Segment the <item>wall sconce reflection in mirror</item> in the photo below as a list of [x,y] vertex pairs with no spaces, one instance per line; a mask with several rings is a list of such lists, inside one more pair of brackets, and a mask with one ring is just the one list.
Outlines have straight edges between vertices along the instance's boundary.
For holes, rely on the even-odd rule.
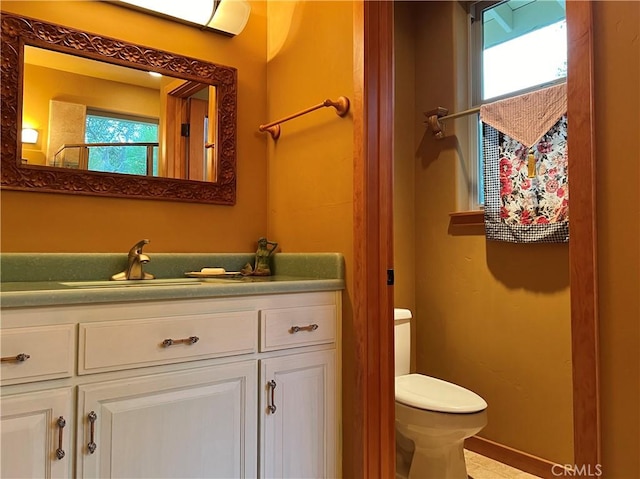
[[185,2],[179,2],[175,0],[113,0],[110,2],[126,7],[198,26],[203,29],[210,29],[227,35],[234,36],[242,32],[249,18],[251,8],[248,0],[192,0]]
[[28,128],[23,128],[21,134],[21,139],[22,143],[27,144],[36,144],[38,140],[38,132],[36,129]]

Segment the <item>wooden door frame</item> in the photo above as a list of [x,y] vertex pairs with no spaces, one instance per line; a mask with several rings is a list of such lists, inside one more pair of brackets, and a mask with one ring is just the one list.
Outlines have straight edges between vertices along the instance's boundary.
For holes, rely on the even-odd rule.
[[354,4],[354,263],[353,320],[356,343],[357,377],[356,392],[359,423],[345,426],[354,428],[362,448],[356,456],[363,463],[354,465],[354,471],[362,478],[395,478],[395,414],[393,338],[393,289],[387,283],[387,271],[393,267],[393,221],[392,217],[393,171],[393,2],[356,0]]
[[[393,1],[354,0],[354,253],[353,322],[356,341],[356,406],[359,414],[344,425],[357,432],[354,436],[361,439],[362,450],[356,450],[354,470],[360,477],[394,478],[395,474],[392,288],[386,285],[386,271],[393,267],[392,235],[393,121]],[[595,153],[592,8],[589,1],[567,1],[568,45],[568,102],[571,197],[571,215],[569,253],[573,375],[574,465],[590,465],[592,471],[600,461],[600,430],[598,364],[597,246],[596,240]]]
[[[187,138],[182,136],[180,125],[190,122],[190,116],[189,97],[208,87],[210,93],[216,87],[191,80],[176,80],[161,88],[162,105],[164,112],[160,125],[161,164],[160,173],[172,178],[185,179],[190,179],[190,171],[188,150],[190,146]],[[206,134],[205,142],[213,142],[217,137],[217,133],[212,133],[218,124],[214,124]],[[215,171],[217,162],[217,153],[211,162]],[[213,104],[209,101],[209,116],[211,114]],[[215,181],[215,178],[209,178],[204,181]],[[217,118],[214,114],[213,118]]]
[[593,472],[601,459],[598,342],[597,228],[596,222],[595,113],[594,71],[593,56],[593,25],[592,6],[590,2],[573,0],[566,3],[568,38],[568,77],[567,81],[568,109],[568,135],[570,198],[570,230],[569,253],[571,309],[574,434],[574,464],[579,465],[590,465]]

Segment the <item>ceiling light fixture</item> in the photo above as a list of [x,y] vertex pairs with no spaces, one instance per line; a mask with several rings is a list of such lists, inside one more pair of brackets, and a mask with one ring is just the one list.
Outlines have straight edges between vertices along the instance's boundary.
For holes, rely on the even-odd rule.
[[251,8],[248,0],[183,0],[179,1],[173,0],[116,0],[111,2],[119,5],[154,14],[167,18],[176,19],[191,24],[197,25],[204,29],[211,29],[232,36],[237,35],[242,32],[249,18]]

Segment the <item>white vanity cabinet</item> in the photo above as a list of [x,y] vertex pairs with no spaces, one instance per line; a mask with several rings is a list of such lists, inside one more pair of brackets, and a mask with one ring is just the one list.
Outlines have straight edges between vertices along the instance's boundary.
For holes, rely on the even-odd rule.
[[72,388],[68,387],[23,394],[12,395],[2,399],[1,405],[0,442],[1,451],[0,478],[66,478],[71,477],[73,455],[71,449],[71,439],[73,427],[73,413]]
[[[341,307],[341,291],[324,291],[138,302],[127,302],[2,309],[2,355],[28,353],[27,361],[10,360],[2,363],[1,411],[2,477],[130,478],[135,477],[172,478],[336,477],[338,442],[337,334]],[[59,416],[66,420],[63,428],[58,425]],[[57,450],[65,451],[59,460]],[[272,379],[277,387],[269,389]]]
[[279,355],[260,360],[260,374],[262,389],[260,408],[261,433],[260,442],[260,478],[336,478],[336,432],[337,394],[335,359],[335,348],[310,352],[293,352],[310,345],[327,344],[335,346],[337,314],[336,305],[318,305],[298,308],[281,308],[261,311],[261,351],[279,350]]
[[[71,477],[73,456],[70,446],[75,414],[73,408],[73,389],[68,387],[52,388],[28,394],[16,394],[2,398],[0,405],[1,416],[0,429],[0,478],[58,478]],[[0,373],[3,395],[8,388],[19,392],[19,386],[10,387],[9,385],[39,381],[45,384],[47,379],[71,377],[74,371],[75,357],[75,325],[67,323],[52,325],[6,328],[6,320],[3,314],[3,328],[0,332],[0,339],[2,358]]]
[[80,418],[78,449],[79,464],[78,477],[89,478],[130,478],[141,477],[164,478],[250,478],[256,476],[256,455],[257,427],[255,413],[257,405],[257,374],[255,360],[196,369],[79,386],[78,403]]
[[261,478],[336,478],[335,443],[336,413],[335,400],[335,351],[328,350],[267,359],[261,361],[261,376],[264,387],[261,404]]
[[[108,320],[93,316],[78,324],[78,376],[92,380],[78,385],[77,476],[83,478],[254,478],[257,473],[257,381],[258,313],[251,305],[236,301],[184,301],[177,304],[151,304],[123,309],[116,306],[104,306],[112,312]],[[96,382],[96,373],[116,372],[134,369],[137,376]],[[161,368],[148,368],[181,365],[179,371],[166,371]]]
[[[0,340],[2,359],[0,370],[0,377],[3,386],[49,379],[71,377],[74,371],[75,357],[75,338],[76,324],[43,325],[32,327],[21,327],[9,328],[3,327],[0,331]],[[3,314],[3,322],[5,325],[5,318]]]

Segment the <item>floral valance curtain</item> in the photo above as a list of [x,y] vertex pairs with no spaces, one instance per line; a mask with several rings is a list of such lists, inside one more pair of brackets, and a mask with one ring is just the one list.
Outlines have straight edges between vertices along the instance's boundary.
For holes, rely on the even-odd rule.
[[482,106],[480,116],[483,123],[483,143],[485,198],[485,227],[487,239],[520,243],[567,242],[569,237],[567,147],[566,84],[557,86]]

